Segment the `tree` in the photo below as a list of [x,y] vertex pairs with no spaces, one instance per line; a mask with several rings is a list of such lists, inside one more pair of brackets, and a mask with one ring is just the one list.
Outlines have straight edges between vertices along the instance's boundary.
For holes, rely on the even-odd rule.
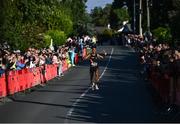
[[156,37],[158,41],[163,43],[166,42],[171,43],[172,41],[172,37],[171,33],[170,28],[158,27],[158,28],[153,30],[153,33],[155,37]]
[[174,8],[169,14],[171,18],[170,26],[172,31],[173,39],[176,40],[180,40],[180,32],[179,34],[180,30],[180,20],[179,22],[180,18],[180,1],[178,0],[173,0],[173,8]]
[[[77,7],[73,10],[70,6],[68,7],[60,1],[58,0],[50,0],[52,1],[46,0],[29,0],[31,1],[25,0],[1,0],[0,3],[0,18],[1,16],[0,25],[0,38],[7,41],[13,48],[14,49],[19,49],[24,50],[28,47],[32,46],[37,48],[45,46],[44,43],[42,36],[47,32],[50,30],[54,31],[54,33],[58,34],[57,31],[64,35],[65,36],[71,35],[73,31],[74,21],[74,17],[72,12],[76,10],[77,11],[80,9]],[[77,5],[79,6],[83,4],[84,7],[84,3],[80,3]],[[77,19],[76,21],[80,20],[81,19]]]
[[130,17],[129,18],[129,14],[127,10],[123,8],[118,8],[120,9],[114,9],[112,10],[110,23],[112,28],[115,29],[119,29],[123,22],[124,21],[129,21]]
[[[130,17],[128,9],[122,7],[124,6],[124,1],[118,0],[114,0],[112,4],[112,6],[110,14],[110,22],[111,28],[116,29],[116,30],[122,25],[123,21],[128,21],[126,20],[130,21]],[[127,5],[131,5],[130,2],[132,0],[127,0],[126,3]]]
[[71,9],[73,24],[73,30],[74,28],[73,34],[76,35],[82,35],[84,32],[81,31],[85,31],[87,26],[87,22],[88,24],[89,22],[88,18],[89,19],[87,12],[86,14],[86,4],[87,0],[63,0],[62,2],[66,8],[70,8]]
[[111,4],[107,4],[104,8],[100,7],[96,7],[91,11],[92,23],[96,24],[94,25],[97,26],[107,26],[109,23],[109,19],[111,8]]

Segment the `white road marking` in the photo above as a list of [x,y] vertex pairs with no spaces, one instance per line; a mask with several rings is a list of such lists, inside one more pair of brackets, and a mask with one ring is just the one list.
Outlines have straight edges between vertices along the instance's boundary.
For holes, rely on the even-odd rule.
[[[76,100],[73,104],[71,108],[68,112],[66,116],[65,123],[68,123],[68,117],[71,117],[73,112],[75,108],[76,106],[77,108],[77,105],[81,100],[88,92],[91,88],[91,86],[83,93],[82,93],[80,97],[76,99]],[[112,48],[110,56],[108,61],[104,70],[99,78],[99,81],[101,79],[106,71],[109,64],[111,60],[113,52],[114,52],[114,48]]]

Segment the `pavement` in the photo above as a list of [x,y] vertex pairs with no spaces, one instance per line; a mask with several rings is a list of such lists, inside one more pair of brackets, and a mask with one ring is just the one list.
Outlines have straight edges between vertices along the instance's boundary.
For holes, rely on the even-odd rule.
[[90,88],[89,65],[88,61],[83,62],[74,67],[69,69],[62,78],[55,78],[47,83],[47,85],[42,87],[39,86],[32,88],[30,92],[24,93],[19,93],[9,98],[9,101],[5,103],[0,105],[0,122],[3,123],[9,122],[24,123],[50,123],[54,122],[65,123],[97,123],[132,122],[138,122],[136,123],[145,122],[174,122],[166,115],[161,113],[161,107],[157,105],[157,101],[154,96],[152,87],[150,82],[144,81],[139,72],[141,68],[138,62],[137,56],[133,49],[128,47],[118,46],[101,46],[97,48],[99,52],[103,50],[107,51],[108,55],[104,60],[100,61],[100,73],[101,77],[99,87],[101,88],[97,91],[92,91]]

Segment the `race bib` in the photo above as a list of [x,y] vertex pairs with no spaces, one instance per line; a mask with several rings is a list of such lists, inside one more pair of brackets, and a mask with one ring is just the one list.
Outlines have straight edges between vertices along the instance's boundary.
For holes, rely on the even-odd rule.
[[96,62],[92,62],[91,65],[92,66],[97,66],[97,63]]

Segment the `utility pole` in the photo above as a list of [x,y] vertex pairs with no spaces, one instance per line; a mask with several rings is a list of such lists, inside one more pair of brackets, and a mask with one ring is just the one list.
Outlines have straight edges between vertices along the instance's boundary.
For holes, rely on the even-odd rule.
[[142,35],[142,0],[139,0],[139,33],[141,37]]
[[136,1],[134,0],[134,4],[133,2],[134,6],[133,8],[134,10],[133,9],[134,12],[133,25],[133,32],[135,35],[136,29]]
[[150,13],[149,4],[149,0],[146,0],[147,12],[147,28],[148,34],[150,31]]

